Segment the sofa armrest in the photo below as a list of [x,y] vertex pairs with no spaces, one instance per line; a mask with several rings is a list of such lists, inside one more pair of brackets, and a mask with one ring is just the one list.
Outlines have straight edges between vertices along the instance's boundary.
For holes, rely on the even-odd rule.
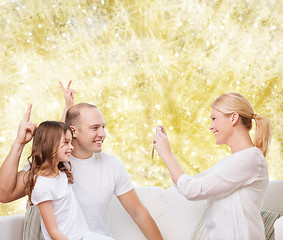
[[17,215],[3,216],[0,217],[0,227],[1,239],[10,240],[21,240],[22,238],[23,229],[25,214],[15,214]]
[[277,212],[283,215],[283,193],[282,195],[283,189],[283,180],[274,180],[270,181],[264,198],[263,207],[265,209],[273,212]]

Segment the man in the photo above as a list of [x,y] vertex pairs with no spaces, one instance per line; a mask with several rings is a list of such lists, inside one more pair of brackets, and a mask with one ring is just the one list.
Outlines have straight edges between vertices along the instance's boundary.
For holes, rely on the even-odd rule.
[[[71,80],[66,89],[60,84],[65,97],[66,104],[63,115],[61,120],[65,121],[73,130],[73,137],[72,144],[75,148],[72,152],[71,161],[74,177],[73,189],[83,211],[91,231],[109,235],[108,228],[108,213],[109,203],[114,193],[123,206],[137,224],[147,239],[162,239],[161,235],[154,221],[147,210],[140,201],[131,182],[128,174],[121,161],[115,157],[102,151],[102,145],[106,135],[104,128],[106,124],[101,113],[96,106],[85,103],[78,104],[73,106],[74,90],[70,89]],[[66,112],[66,119],[64,115]]]
[[[102,145],[106,135],[104,128],[106,124],[100,111],[93,105],[84,103],[73,106],[75,92],[70,88],[71,80],[66,89],[60,84],[66,100],[66,104],[62,118],[64,121],[66,113],[66,123],[73,129],[73,138],[72,142],[74,149],[72,153],[71,160],[74,178],[73,190],[82,209],[88,224],[91,231],[108,236],[112,236],[109,232],[109,204],[113,195],[115,194],[125,209],[136,223],[147,239],[162,239],[159,229],[147,210],[140,201],[131,182],[128,174],[121,161],[112,155],[102,152]],[[23,188],[24,187],[23,180],[25,176],[26,167],[18,173],[17,171],[19,159],[24,145],[31,139],[36,126],[29,122],[31,106],[27,112],[19,128],[19,132],[16,140],[7,158],[2,165],[0,169],[0,187],[0,202],[9,202],[17,199],[25,195]],[[4,182],[10,182],[7,188]]]

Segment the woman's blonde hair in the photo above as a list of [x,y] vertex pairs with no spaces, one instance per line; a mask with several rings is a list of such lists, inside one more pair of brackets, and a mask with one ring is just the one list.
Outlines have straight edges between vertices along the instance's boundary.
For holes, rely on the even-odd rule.
[[267,152],[269,143],[271,139],[271,127],[270,123],[267,119],[262,116],[255,114],[252,106],[247,99],[238,93],[232,92],[230,93],[226,93],[222,95],[215,99],[215,100],[211,106],[221,112],[228,115],[234,113],[232,112],[237,112],[240,116],[240,120],[245,127],[249,130],[253,129],[252,128],[252,119],[254,119],[256,124],[254,144],[257,147],[262,151],[265,157]]
[[[30,168],[27,172],[28,176],[28,180],[25,184],[25,192],[28,196],[29,201],[32,206],[31,198],[31,194],[36,182],[38,175],[42,172],[47,171],[51,173],[55,173],[59,170],[66,173],[69,183],[73,183],[73,176],[71,170],[71,163],[69,169],[60,161],[58,165],[56,158],[60,143],[61,138],[68,131],[72,132],[71,128],[63,122],[51,121],[42,122],[36,130],[34,135],[32,147],[32,151],[28,159],[30,164]],[[31,157],[31,162],[29,161]]]

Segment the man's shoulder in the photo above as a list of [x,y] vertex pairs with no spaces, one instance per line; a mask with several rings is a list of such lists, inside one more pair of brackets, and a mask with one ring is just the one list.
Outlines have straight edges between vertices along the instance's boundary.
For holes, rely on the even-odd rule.
[[95,156],[97,159],[101,159],[105,161],[117,162],[121,162],[122,164],[122,161],[117,157],[113,155],[102,151],[102,152],[94,154],[96,155]]
[[123,168],[124,168],[124,165],[122,161],[117,157],[111,154],[104,152],[99,152],[101,153],[96,153],[96,158],[99,160],[103,161],[105,164],[110,165],[111,165],[113,169],[113,165],[114,166],[119,166]]

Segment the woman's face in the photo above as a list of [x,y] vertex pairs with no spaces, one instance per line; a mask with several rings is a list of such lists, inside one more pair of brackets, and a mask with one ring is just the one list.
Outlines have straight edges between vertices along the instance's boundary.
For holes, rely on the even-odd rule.
[[67,131],[66,134],[63,134],[60,141],[59,146],[57,153],[57,158],[56,156],[57,163],[62,162],[69,162],[71,153],[74,148],[71,143],[72,139],[72,135],[70,131]]
[[233,126],[231,115],[226,115],[214,108],[212,108],[211,113],[211,117],[212,123],[210,127],[209,126],[209,130],[213,131],[213,132],[215,136],[217,146],[218,145],[224,144],[228,144],[229,142],[229,138],[232,134]]

